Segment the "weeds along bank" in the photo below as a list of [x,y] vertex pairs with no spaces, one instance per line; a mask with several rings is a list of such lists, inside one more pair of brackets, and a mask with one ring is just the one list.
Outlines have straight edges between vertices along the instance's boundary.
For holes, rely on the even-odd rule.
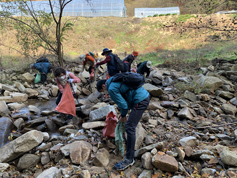
[[[77,59],[79,55],[91,51],[99,52],[106,47],[112,49],[122,57],[124,56],[124,52],[129,52],[136,50],[145,55],[141,60],[152,60],[153,63],[160,64],[169,61],[175,61],[178,65],[180,60],[191,61],[198,60],[202,62],[218,57],[228,58],[232,59],[235,58],[234,36],[236,35],[236,17],[233,15],[186,15],[174,16],[151,17],[142,19],[136,18],[103,17],[89,18],[84,18],[80,17],[76,18],[67,17],[62,20],[69,20],[74,23],[73,30],[67,32],[67,40],[63,43],[64,55],[66,60]],[[0,51],[1,55],[1,63],[3,67],[11,67],[13,66],[20,67],[32,61],[30,57],[26,59],[22,50],[15,37],[15,31],[11,26],[7,25],[1,31],[0,39],[1,39]],[[37,52],[30,54],[37,57],[48,52],[39,48]],[[54,35],[54,27],[49,32],[50,35]]]

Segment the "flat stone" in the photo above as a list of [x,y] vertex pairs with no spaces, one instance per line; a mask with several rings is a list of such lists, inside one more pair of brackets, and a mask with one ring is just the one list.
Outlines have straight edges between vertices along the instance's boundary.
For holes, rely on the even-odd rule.
[[8,162],[13,160],[20,156],[29,151],[40,144],[43,140],[43,135],[41,132],[34,130],[28,132],[14,140],[4,146],[0,148],[0,162],[5,163],[3,162]]
[[96,121],[94,122],[86,122],[82,124],[82,128],[85,129],[94,129],[101,128],[105,127],[105,121]]
[[137,177],[140,178],[152,178],[152,170],[143,170],[143,172]]
[[44,121],[48,118],[44,117],[39,117],[39,118],[32,120],[27,123],[26,124],[27,127],[33,127],[38,126],[44,123],[46,122]]
[[18,88],[17,90],[14,86],[8,85],[2,85],[2,89],[10,92],[18,92]]
[[223,150],[220,154],[221,161],[225,164],[227,165],[234,166],[236,167],[237,165],[237,154],[235,152],[231,151],[230,151],[227,149],[223,149]]
[[176,150],[178,154],[179,158],[179,159],[182,163],[185,157],[185,153],[180,147],[176,147]]
[[159,150],[163,148],[164,144],[163,142],[158,142],[160,143],[156,143],[142,148],[137,150],[136,152],[135,150],[135,157],[139,157],[146,152],[150,151],[155,148]]
[[39,175],[38,174],[37,178],[57,178],[61,177],[61,172],[58,168],[54,167],[52,167],[44,171]]
[[115,113],[116,116],[117,114],[115,110],[114,106],[108,105],[106,106],[105,106],[90,112],[89,117],[90,121],[96,121],[105,119],[108,113],[112,111]]
[[197,85],[202,88],[203,88],[202,90],[206,89],[204,88],[215,90],[222,86],[223,82],[222,80],[216,77],[210,76],[203,76],[202,74],[202,76],[197,79],[197,81],[195,78],[194,83]]
[[167,155],[162,155],[156,154],[152,159],[152,164],[157,168],[163,171],[171,172],[175,172],[178,171],[178,163],[175,158],[172,157]]
[[194,93],[190,92],[187,90],[184,92],[184,97],[189,100],[194,102],[197,101],[197,97]]
[[189,137],[185,137],[180,140],[179,142],[183,147],[188,146],[196,146],[198,143],[196,137],[190,136]]
[[188,119],[193,120],[193,114],[192,116],[190,108],[187,107],[183,108],[180,112],[179,110],[178,117],[184,119]]
[[7,163],[0,163],[0,172],[2,172],[6,170],[7,169],[9,168],[7,167],[11,166]]
[[196,159],[200,159],[200,157],[204,154],[210,155],[214,155],[213,152],[212,152],[209,150],[199,150],[197,151],[192,154],[192,158]]
[[147,83],[142,86],[153,96],[158,97],[162,95],[163,94],[163,90],[162,89],[155,86],[151,84]]
[[19,93],[10,93],[10,96],[2,96],[0,97],[0,101],[5,101],[7,103],[21,102],[25,102],[28,98],[28,95],[27,94]]
[[203,170],[202,168],[201,174],[213,175],[217,172],[216,171],[215,169],[208,168],[204,168]]
[[155,110],[160,109],[161,110],[164,108],[158,103],[160,102],[150,102],[148,108],[146,109],[151,110]]
[[21,126],[24,122],[24,119],[20,118],[16,120],[15,119],[14,124],[18,130],[19,130]]
[[40,113],[40,111],[36,106],[30,105],[28,107],[29,111],[35,113],[36,114]]
[[84,162],[88,160],[90,156],[92,149],[92,145],[90,143],[83,141],[77,141],[73,142],[70,146],[70,156],[72,163],[77,164],[83,163]]
[[68,144],[64,146],[60,148],[60,149],[64,156],[69,156],[70,154],[70,144]]
[[26,73],[25,73],[22,75],[24,80],[25,81],[29,83],[33,82],[35,78],[33,74],[31,74],[28,72]]
[[50,162],[50,157],[48,152],[42,152],[41,157],[41,164],[44,165]]
[[104,102],[99,102],[101,103],[98,103],[92,107],[91,111],[92,109],[92,111],[100,108],[108,105],[108,104]]
[[19,104],[21,103],[9,103],[8,106],[11,110],[20,110],[20,109],[25,107],[26,105],[23,103]]
[[15,85],[20,92],[25,93],[26,89],[25,89],[24,85],[19,82],[15,82]]
[[234,94],[229,92],[230,91],[224,91],[218,90],[214,92],[216,93],[216,95],[221,97],[227,100],[232,99],[234,96]]
[[225,112],[223,113],[234,115],[236,114],[237,110],[236,106],[234,106],[230,104],[223,104],[221,107],[221,109]]
[[39,156],[32,154],[26,154],[22,156],[19,160],[18,165],[17,163],[17,168],[20,170],[28,169],[36,166],[36,165],[40,160],[40,156]]

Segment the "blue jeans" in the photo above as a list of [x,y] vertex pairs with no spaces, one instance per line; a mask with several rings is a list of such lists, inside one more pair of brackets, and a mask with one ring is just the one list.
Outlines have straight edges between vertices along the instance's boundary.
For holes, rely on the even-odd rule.
[[147,98],[142,101],[132,108],[132,110],[129,116],[128,120],[126,124],[127,141],[126,152],[126,158],[129,159],[134,159],[134,150],[136,138],[136,128],[144,112],[147,108],[149,104],[150,100],[150,96],[147,97]]
[[[56,105],[58,105],[60,103],[62,96],[62,94],[59,90],[58,96],[56,101]],[[74,117],[71,115],[67,115],[67,119],[71,119]],[[73,97],[76,98],[76,94],[74,92]]]

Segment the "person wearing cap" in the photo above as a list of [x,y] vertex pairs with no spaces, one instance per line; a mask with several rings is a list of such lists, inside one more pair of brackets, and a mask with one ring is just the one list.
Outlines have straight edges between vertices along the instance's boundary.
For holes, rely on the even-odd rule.
[[90,73],[90,80],[93,81],[95,77],[94,66],[94,65],[97,60],[97,55],[93,54],[95,53],[90,52],[89,53],[85,55],[81,55],[80,57],[83,62],[83,67],[80,74],[84,71],[84,69]]
[[137,58],[138,54],[138,52],[137,51],[133,51],[133,53],[124,58],[123,61],[126,67],[128,73],[129,72],[131,71],[131,65],[133,61]]
[[137,73],[139,73],[143,75],[146,73],[146,77],[149,77],[150,73],[150,72],[153,68],[152,69],[152,65],[151,61],[145,61],[143,62],[138,64],[137,67]]
[[104,60],[100,62],[96,63],[96,68],[101,65],[106,64],[107,64],[107,66],[108,74],[106,78],[108,79],[109,78],[112,76],[113,76],[118,73],[120,72],[116,69],[116,65],[114,60],[114,56],[111,49],[110,51],[108,48],[104,48],[102,53],[100,54],[103,55],[106,57],[105,60]]
[[46,58],[45,62],[37,62],[33,64],[30,64],[30,68],[33,69],[34,69],[38,70],[41,75],[41,83],[44,84],[47,80],[47,74],[50,73],[51,69],[52,69],[52,65],[48,62],[47,63],[48,59],[46,57],[45,60]]

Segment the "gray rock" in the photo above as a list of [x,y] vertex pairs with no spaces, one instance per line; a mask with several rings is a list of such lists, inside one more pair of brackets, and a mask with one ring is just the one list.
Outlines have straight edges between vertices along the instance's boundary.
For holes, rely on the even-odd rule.
[[108,151],[104,148],[100,149],[99,149],[95,156],[94,161],[93,159],[93,163],[95,166],[102,167],[106,167],[108,165],[109,161],[109,156],[110,156]]
[[4,146],[0,148],[0,162],[7,162],[11,161],[27,152],[33,148],[39,145],[43,140],[43,135],[41,132],[34,130],[28,132],[14,140]]
[[17,90],[14,86],[8,85],[2,85],[2,89],[10,92],[18,92],[18,88]]
[[202,94],[201,97],[202,100],[205,101],[209,101],[210,100],[210,96],[207,94]]
[[219,96],[227,100],[232,99],[234,96],[234,94],[227,91],[216,90],[215,92],[217,96]]
[[135,152],[135,157],[139,157],[146,152],[153,150],[155,148],[159,150],[163,148],[164,144],[163,142],[158,142],[160,143],[156,143],[142,148],[136,151]]
[[162,86],[165,87],[172,85],[173,81],[169,76],[165,77],[164,77],[162,81]]
[[101,128],[105,127],[105,121],[96,121],[94,122],[86,122],[82,124],[82,128],[85,129],[90,129]]
[[65,129],[64,133],[63,134],[63,135],[68,136],[72,134],[75,134],[79,131],[76,129]]
[[185,152],[179,147],[176,147],[176,150],[178,154],[179,158],[180,161],[183,162],[185,156]]
[[148,122],[150,118],[150,117],[149,113],[143,113],[141,120],[145,122]]
[[143,128],[141,123],[139,122],[136,128],[136,139],[135,146],[135,150],[138,150],[141,145],[143,142],[143,141],[147,134],[146,130]]
[[185,137],[180,140],[179,142],[183,147],[186,146],[196,146],[198,143],[196,137],[190,136],[189,137]]
[[13,126],[11,119],[7,117],[3,117],[1,118],[0,119],[0,147],[1,147],[8,141],[8,137],[10,134],[12,130]]
[[70,154],[70,144],[66,145],[60,148],[60,149],[64,156],[69,156]]
[[209,150],[199,150],[195,152],[190,156],[195,159],[201,159],[199,158],[203,155],[214,155],[213,152],[212,152]]
[[202,90],[206,88],[209,89],[215,90],[219,88],[221,85],[222,87],[223,81],[216,77],[210,76],[202,76],[204,75],[201,76],[198,78],[194,80],[194,83],[201,87],[202,88],[203,88]]
[[236,106],[234,106],[230,104],[223,104],[221,107],[221,108],[224,112],[224,113],[232,115],[235,115],[237,111],[237,110]]
[[21,103],[9,103],[8,106],[11,110],[18,110],[26,106],[25,105],[24,103],[19,104]]
[[14,114],[12,117],[14,119],[22,118],[26,120],[27,118],[28,120],[28,114],[26,113],[22,113],[18,114]]
[[40,161],[40,157],[36,155],[32,154],[26,154],[22,156],[19,160],[18,165],[17,163],[17,168],[20,170],[31,168],[36,166],[36,164]]
[[97,100],[101,95],[101,93],[96,90],[95,93],[91,93],[88,97],[87,100],[93,103],[97,103],[95,102],[99,100]]
[[153,96],[158,97],[162,95],[163,94],[163,90],[151,84],[147,83],[142,86]]
[[50,157],[48,152],[42,152],[41,157],[41,164],[44,165],[50,162]]
[[36,106],[30,105],[28,107],[29,111],[35,113],[36,114],[40,113],[40,111]]
[[174,111],[170,109],[167,111],[167,118],[170,119],[174,116]]
[[204,154],[203,153],[200,157],[201,160],[205,161],[209,161],[210,159],[214,159],[215,157],[211,155]]
[[159,109],[162,110],[163,108],[160,104],[159,102],[150,102],[148,108],[146,109],[151,110],[155,110]]
[[148,170],[149,170],[153,169],[152,160],[152,154],[150,152],[146,152],[148,153],[143,154],[141,158],[142,163],[143,167],[144,168]]
[[9,168],[7,167],[11,166],[7,163],[0,163],[0,172],[2,172],[6,170],[7,169]]
[[140,178],[152,178],[152,170],[143,170],[143,172],[137,177]]
[[77,164],[83,163],[84,162],[88,160],[90,156],[92,149],[92,145],[90,143],[83,141],[75,141],[77,142],[73,142],[70,146],[70,156],[72,163]]
[[205,168],[201,170],[201,174],[214,175],[216,171],[217,170],[209,168]]
[[79,177],[80,178],[91,178],[90,172],[88,170],[84,170],[80,172]]
[[18,130],[19,130],[21,126],[24,122],[25,121],[21,118],[20,118],[16,120],[15,119],[14,124]]
[[237,154],[235,152],[231,151],[230,151],[227,149],[223,149],[223,150],[220,154],[221,161],[225,164],[227,165],[234,166],[236,167],[237,165]]
[[43,172],[38,176],[36,177],[39,178],[60,178],[61,176],[61,171],[55,167],[52,167],[48,169]]
[[184,92],[184,97],[189,100],[194,102],[197,101],[197,97],[194,93],[190,92],[187,90]]
[[175,172],[178,171],[178,163],[175,158],[172,157],[167,155],[162,155],[156,154],[152,159],[152,164],[157,168],[163,171],[171,172]]
[[96,121],[105,119],[108,113],[112,111],[115,113],[116,116],[117,114],[115,110],[114,106],[108,105],[106,106],[105,106],[90,112],[89,117],[90,120],[92,121]]
[[48,150],[52,147],[52,143],[50,142],[46,144],[44,143],[42,143],[39,147],[38,145],[37,150],[40,150],[42,152]]
[[230,102],[232,104],[236,106],[237,106],[237,98],[235,97],[231,99]]
[[51,88],[51,93],[53,97],[56,97],[58,94],[58,90],[59,92],[58,86],[54,85],[52,85]]
[[26,93],[27,93],[29,97],[34,97],[39,95],[39,93],[35,90],[30,88],[26,88]]
[[29,83],[33,82],[35,78],[34,75],[27,72],[26,74],[25,72],[22,76],[24,81],[25,81]]
[[45,121],[47,129],[49,130],[47,131],[53,132],[59,129],[57,127],[56,125],[52,120],[48,119],[45,120]]
[[104,102],[100,102],[98,103],[92,107],[91,111],[92,109],[92,111],[100,108],[108,105],[108,104]]
[[184,119],[188,119],[193,120],[193,115],[191,113],[191,109],[187,107],[183,108],[183,109],[179,111],[178,116],[180,118]]
[[8,108],[8,106],[7,106],[5,101],[0,101],[0,115],[3,116],[8,116],[10,114],[10,110]]
[[27,127],[33,127],[38,126],[44,123],[46,122],[44,121],[48,118],[44,117],[39,117],[39,118],[32,120],[27,123],[26,124]]
[[17,87],[20,92],[24,93],[26,90],[24,86],[24,85],[19,82],[15,82],[16,87]]

